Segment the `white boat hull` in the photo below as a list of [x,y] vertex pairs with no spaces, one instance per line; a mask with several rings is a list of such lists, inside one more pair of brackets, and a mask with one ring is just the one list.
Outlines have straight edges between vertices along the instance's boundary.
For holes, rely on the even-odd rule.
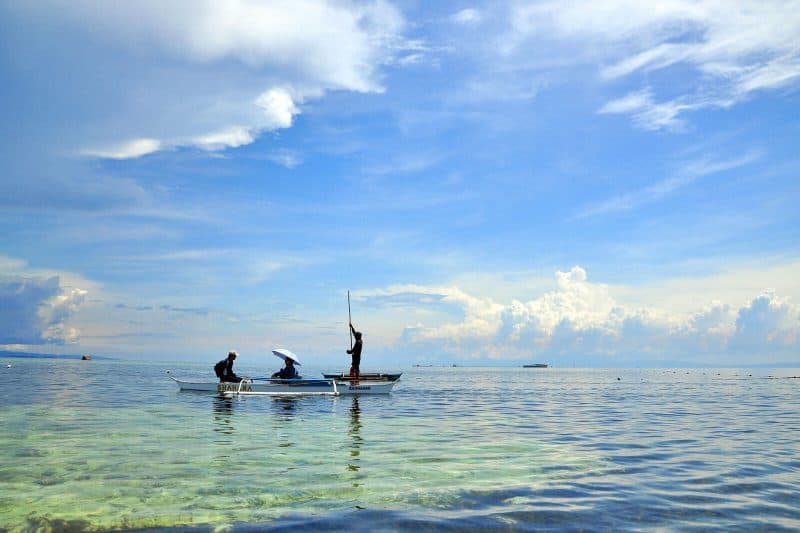
[[193,391],[212,392],[227,395],[342,395],[365,394],[389,394],[396,382],[392,381],[378,382],[373,381],[354,383],[344,380],[322,379],[272,380],[243,381],[242,383],[222,383],[211,381],[192,381],[180,380],[170,376],[178,385],[181,391]]

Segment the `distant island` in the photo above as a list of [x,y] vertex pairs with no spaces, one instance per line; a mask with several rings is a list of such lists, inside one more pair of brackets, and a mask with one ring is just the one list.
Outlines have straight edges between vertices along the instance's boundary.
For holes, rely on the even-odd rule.
[[534,363],[532,364],[525,364],[524,363],[523,368],[548,368],[548,364],[544,363]]
[[67,360],[69,359],[76,360],[115,360],[111,357],[97,356],[86,354],[78,355],[80,354],[48,354],[36,353],[22,352],[4,351],[0,350],[0,357],[17,358],[46,359],[63,359]]

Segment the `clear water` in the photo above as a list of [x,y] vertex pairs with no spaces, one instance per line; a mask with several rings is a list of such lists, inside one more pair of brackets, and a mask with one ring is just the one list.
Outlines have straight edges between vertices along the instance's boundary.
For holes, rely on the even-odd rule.
[[800,526],[800,381],[800,370],[629,370],[410,368],[390,396],[221,399],[210,394],[179,392],[164,371],[187,377],[211,376],[211,365],[16,359],[2,362],[0,401],[0,530],[42,530],[181,529],[255,531],[301,527],[335,530],[707,530],[799,530]]

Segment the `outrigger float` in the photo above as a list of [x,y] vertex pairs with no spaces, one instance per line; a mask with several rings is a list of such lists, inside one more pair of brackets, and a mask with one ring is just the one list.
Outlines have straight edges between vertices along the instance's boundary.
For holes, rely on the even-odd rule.
[[[367,381],[371,382],[378,381],[398,381],[403,373],[360,373],[359,377],[359,381]],[[352,376],[346,372],[341,372],[339,373],[323,373],[323,377],[327,379],[335,379],[341,381],[347,380],[348,381],[352,379]]]

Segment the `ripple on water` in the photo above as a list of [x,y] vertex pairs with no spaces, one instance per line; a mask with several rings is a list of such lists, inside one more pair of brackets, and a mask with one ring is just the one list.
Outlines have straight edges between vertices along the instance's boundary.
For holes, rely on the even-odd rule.
[[[800,404],[797,380],[757,380],[741,372],[737,380],[717,380],[698,372],[559,370],[532,373],[511,369],[421,369],[408,372],[394,394],[387,397],[274,399],[270,398],[221,399],[202,394],[180,394],[164,378],[160,364],[98,364],[71,367],[58,362],[20,363],[20,379],[36,385],[24,399],[7,393],[19,384],[7,381],[0,390],[0,446],[13,461],[0,461],[0,529],[25,530],[48,529],[83,530],[235,527],[237,531],[310,527],[325,530],[421,529],[451,531],[470,529],[556,530],[717,529],[800,529],[796,451],[800,444],[796,417]],[[187,365],[172,371],[205,376],[209,369]]]

